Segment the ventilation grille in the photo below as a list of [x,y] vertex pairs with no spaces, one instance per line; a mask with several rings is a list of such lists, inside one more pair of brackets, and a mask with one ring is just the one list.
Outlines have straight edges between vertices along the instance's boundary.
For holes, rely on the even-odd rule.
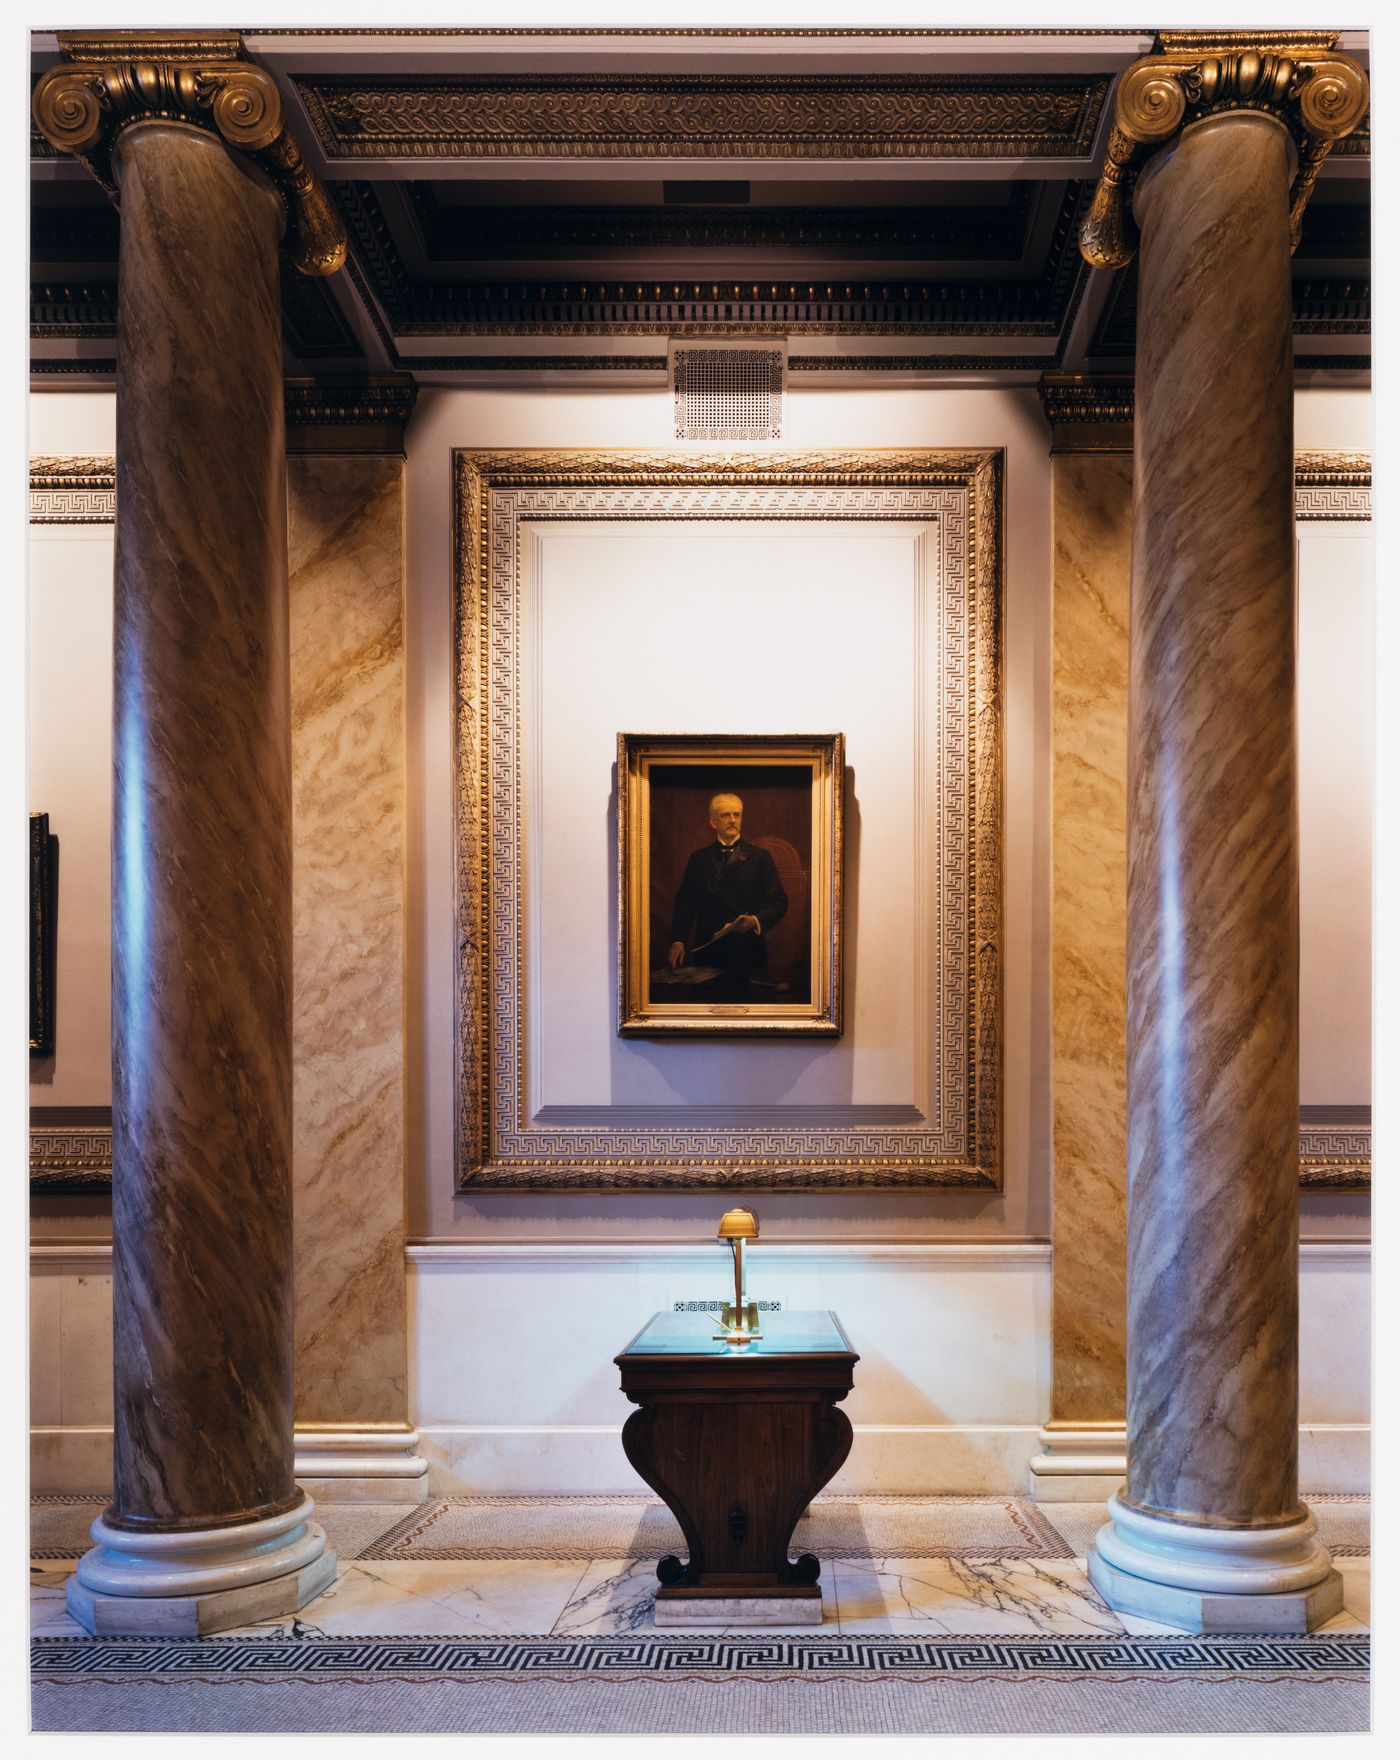
[[692,440],[760,440],[781,438],[782,428],[785,352],[778,348],[683,347],[672,351],[672,370],[677,438]]

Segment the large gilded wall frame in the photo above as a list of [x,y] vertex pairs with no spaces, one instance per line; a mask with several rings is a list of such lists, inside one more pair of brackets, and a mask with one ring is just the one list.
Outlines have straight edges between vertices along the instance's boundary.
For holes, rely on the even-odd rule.
[[[455,975],[456,1181],[458,1189],[937,1187],[998,1190],[1002,1182],[1002,454],[995,450],[889,450],[842,452],[459,451],[455,456],[454,562],[456,704],[454,909],[458,955]],[[604,1129],[539,1122],[528,1115],[524,1010],[519,697],[522,523],[601,519],[915,521],[940,545],[938,591],[947,596],[957,698],[940,724],[952,746],[938,760],[958,773],[964,819],[954,861],[961,888],[953,941],[960,974],[959,1074],[938,1135],[927,1123],[678,1127],[622,1121]]]

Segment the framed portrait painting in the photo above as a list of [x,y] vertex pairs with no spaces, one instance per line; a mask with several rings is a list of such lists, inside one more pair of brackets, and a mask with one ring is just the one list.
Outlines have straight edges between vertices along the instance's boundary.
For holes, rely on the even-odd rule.
[[776,736],[619,734],[619,1033],[628,1036],[775,1034],[835,1037],[841,1030],[842,824],[844,745],[842,734]]

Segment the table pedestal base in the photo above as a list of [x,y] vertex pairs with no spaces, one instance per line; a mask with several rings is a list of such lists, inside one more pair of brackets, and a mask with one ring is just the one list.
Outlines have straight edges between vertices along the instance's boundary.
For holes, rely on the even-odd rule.
[[774,1596],[698,1594],[664,1588],[658,1592],[655,1611],[656,1627],[725,1627],[746,1630],[768,1626],[820,1626],[823,1618],[823,1603],[820,1590],[813,1586],[811,1593]]

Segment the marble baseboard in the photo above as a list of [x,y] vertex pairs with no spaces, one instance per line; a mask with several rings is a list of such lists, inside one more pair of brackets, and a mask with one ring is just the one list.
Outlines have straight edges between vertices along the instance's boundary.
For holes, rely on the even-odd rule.
[[[401,1480],[392,1492],[380,1478],[354,1489],[348,1479],[321,1487],[297,1474],[315,1498],[420,1501],[404,1494],[411,1483],[426,1485],[425,1495],[635,1495],[643,1488],[621,1451],[619,1426],[423,1427],[418,1432],[417,1452],[427,1463],[428,1473],[419,1481]],[[1024,1494],[1039,1441],[1037,1427],[857,1426],[850,1458],[827,1489],[832,1495]],[[37,1426],[31,1429],[30,1486],[33,1495],[111,1494],[113,1430],[108,1426]],[[1369,1425],[1303,1425],[1300,1431],[1300,1484],[1304,1493],[1366,1494],[1371,1490]],[[1035,1493],[1046,1501],[1076,1501],[1063,1478],[1056,1487]],[[1103,1501],[1122,1481],[1096,1480],[1100,1495],[1079,1501]]]
[[356,1478],[343,1476],[325,1477],[304,1474],[299,1470],[295,1474],[296,1485],[309,1493],[320,1507],[327,1503],[354,1503],[379,1504],[390,1502],[401,1504],[406,1508],[425,1503],[430,1497],[428,1476],[426,1470],[415,1479],[387,1479],[375,1477]]
[[[643,1487],[621,1449],[620,1426],[519,1427],[420,1426],[419,1450],[428,1461],[433,1495],[582,1495],[635,1494]],[[1024,1493],[1030,1459],[1036,1450],[1038,1432],[1035,1426],[857,1426],[850,1457],[826,1489],[832,1495],[884,1495]]]
[[356,1430],[345,1428],[329,1431],[297,1427],[294,1464],[296,1480],[318,1502],[399,1502],[410,1506],[426,1501],[429,1495],[428,1462],[417,1452],[418,1432],[410,1430]]
[[1300,1427],[1299,1466],[1299,1484],[1304,1492],[1369,1495],[1372,1488],[1371,1455],[1371,1427],[1366,1424],[1305,1424]]
[[1104,1503],[1123,1483],[1126,1476],[1126,1426],[1079,1428],[1066,1424],[1049,1424],[1039,1432],[1041,1451],[1032,1458],[1028,1478],[1030,1495],[1041,1502]]
[[1124,1486],[1127,1469],[1107,1472],[1057,1473],[1053,1475],[1040,1474],[1033,1469],[1028,1474],[1029,1495],[1038,1502],[1095,1504],[1107,1502],[1107,1498]]
[[113,1428],[110,1422],[104,1425],[70,1426],[34,1426],[30,1432],[30,1490],[36,1496],[89,1494],[106,1498],[111,1496],[113,1488],[114,1444]]

